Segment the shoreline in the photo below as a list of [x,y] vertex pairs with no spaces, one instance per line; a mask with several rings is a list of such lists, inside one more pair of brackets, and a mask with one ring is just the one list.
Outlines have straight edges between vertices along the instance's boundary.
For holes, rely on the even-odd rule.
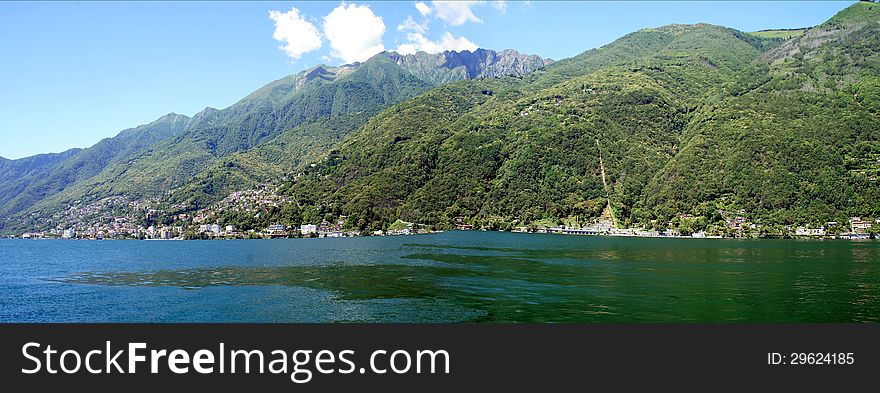
[[137,238],[72,238],[50,237],[35,237],[27,238],[11,236],[0,237],[0,240],[32,240],[36,241],[45,240],[102,241],[212,241],[235,240],[282,240],[305,239],[331,239],[354,238],[397,237],[404,237],[436,234],[453,231],[468,232],[496,232],[535,235],[548,235],[570,237],[598,237],[621,238],[669,239],[720,240],[804,240],[823,241],[832,240],[865,241],[880,240],[871,234],[855,233],[847,233],[839,235],[823,236],[790,236],[756,237],[747,236],[735,237],[713,236],[680,236],[658,235],[651,236],[617,233],[564,233],[556,231],[521,231],[511,230],[507,231],[499,230],[495,231],[482,229],[472,230],[453,229],[448,231],[444,230],[417,233],[401,234],[368,235],[346,236],[275,236],[253,237],[219,237],[188,239],[179,237],[164,239],[158,238],[154,239],[150,238],[141,239]]

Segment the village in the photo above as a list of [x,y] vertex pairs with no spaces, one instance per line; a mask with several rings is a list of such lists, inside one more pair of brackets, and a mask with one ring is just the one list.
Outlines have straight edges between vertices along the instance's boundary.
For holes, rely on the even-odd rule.
[[[570,235],[594,235],[636,237],[710,238],[753,238],[760,237],[761,225],[752,223],[743,217],[737,217],[727,221],[729,231],[724,235],[702,231],[687,233],[674,229],[657,230],[642,228],[614,228],[612,221],[600,221],[591,226],[580,228],[570,228],[563,225],[551,227],[532,229],[520,226],[512,231],[517,232],[552,233]],[[849,226],[845,227],[834,221],[827,222],[825,226],[810,227],[806,226],[793,227],[784,225],[781,237],[824,239],[873,239],[880,225],[880,217],[873,220],[856,217],[850,217]],[[467,225],[461,227],[458,229],[469,229]]]
[[[313,224],[305,223],[298,226],[290,226],[282,224],[272,224],[261,230],[240,230],[234,225],[221,225],[216,222],[208,223],[210,214],[181,217],[191,219],[191,225],[146,226],[132,224],[128,217],[111,217],[105,222],[89,225],[59,226],[48,231],[23,233],[19,236],[6,236],[10,238],[33,239],[89,239],[93,240],[128,239],[153,240],[214,239],[324,238],[336,238],[366,236],[397,236],[439,232],[414,223],[397,220],[386,229],[367,232],[355,229],[345,229],[345,216],[333,222],[325,221]],[[663,238],[755,238],[762,226],[750,222],[744,217],[738,216],[727,221],[729,232],[725,235],[703,231],[686,233],[673,229],[660,230],[643,228],[616,228],[611,220],[602,220],[585,227],[569,227],[565,225],[511,228],[511,232],[526,233]],[[851,217],[847,226],[831,221],[822,226],[785,226],[783,229],[789,238],[837,239],[872,239],[880,225],[880,217],[872,220],[860,217]],[[454,229],[461,230],[486,230],[460,221]]]
[[[397,236],[434,232],[422,226],[398,220],[385,230],[375,230],[367,233],[354,229],[345,229],[345,216],[331,222],[326,220],[294,226],[277,223],[268,225],[264,228],[243,230],[233,225],[221,225],[218,218],[226,211],[236,211],[255,216],[294,202],[288,197],[278,195],[275,186],[267,183],[248,190],[235,192],[210,207],[191,213],[170,214],[156,207],[159,201],[129,201],[119,197],[112,197],[88,204],[73,206],[51,218],[55,225],[51,230],[27,232],[17,236],[8,235],[7,238],[36,239],[64,239],[119,240],[127,239],[150,240],[219,239],[306,238],[335,238],[361,236]],[[170,210],[177,210],[184,207],[175,204]]]
[[[159,200],[131,201],[118,197],[106,198],[90,204],[77,204],[52,217],[52,230],[27,232],[9,238],[36,239],[49,238],[107,240],[116,239],[165,240],[222,239],[323,238],[336,238],[366,236],[394,236],[433,233],[438,231],[426,225],[398,220],[381,230],[362,231],[347,224],[347,216],[341,216],[297,224],[270,222],[258,228],[241,228],[233,223],[223,223],[224,213],[237,212],[246,217],[257,217],[296,203],[291,197],[279,195],[277,186],[265,182],[251,189],[235,192],[209,207],[187,213],[170,213],[160,208]],[[700,230],[687,230],[685,223],[693,222],[698,218],[688,214],[679,214],[674,221],[663,224],[652,221],[650,227],[637,227],[623,228],[615,222],[611,211],[607,209],[599,219],[586,224],[555,225],[539,224],[509,227],[504,230],[525,233],[663,238],[748,238],[773,237],[827,239],[872,239],[880,227],[880,218],[850,217],[847,223],[829,221],[821,225],[788,226],[767,228],[750,220],[745,210],[718,211],[724,218],[723,225]],[[477,227],[458,216],[453,227],[459,230],[491,230],[487,227]],[[172,205],[168,210],[179,211],[186,208],[180,205]]]

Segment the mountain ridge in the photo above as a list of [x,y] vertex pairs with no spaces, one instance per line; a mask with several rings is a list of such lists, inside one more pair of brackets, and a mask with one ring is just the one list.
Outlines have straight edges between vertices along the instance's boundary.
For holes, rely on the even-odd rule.
[[[129,193],[135,198],[167,196],[167,191],[183,186],[190,181],[205,182],[214,175],[206,174],[199,180],[195,177],[207,170],[229,172],[225,157],[257,147],[287,132],[294,132],[286,144],[278,144],[262,149],[277,150],[277,146],[293,146],[293,151],[274,151],[268,156],[258,151],[241,160],[252,162],[254,168],[271,169],[266,161],[293,155],[312,157],[312,151],[321,151],[361,123],[346,113],[370,116],[387,105],[416,95],[431,88],[437,81],[424,81],[405,69],[394,65],[386,56],[379,54],[365,62],[334,67],[319,65],[269,83],[224,109],[206,108],[192,117],[170,113],[140,128],[174,119],[182,126],[181,132],[144,143],[134,144],[135,148],[120,152],[128,161],[122,164],[112,157],[100,158],[98,153],[110,145],[116,150],[116,140],[135,138],[137,127],[125,130],[86,149],[81,154],[99,165],[85,165],[80,159],[79,164],[67,164],[64,175],[52,175],[47,167],[42,167],[42,172],[0,189],[0,215],[5,216],[28,211],[44,215],[63,208],[72,203],[100,199],[98,195],[117,195]],[[177,195],[179,200],[197,205],[218,199],[232,188],[209,183],[201,185],[203,197]],[[237,176],[236,185],[244,187],[264,178],[256,169],[244,169]],[[306,135],[319,135],[320,142],[302,142]],[[296,137],[296,129],[304,127],[302,137]],[[139,168],[137,173],[128,170],[133,167]],[[295,156],[291,162],[300,162]],[[325,128],[331,132],[319,131]]]
[[[244,230],[262,230],[269,225],[345,221],[346,227],[369,231],[383,229],[398,219],[442,229],[464,224],[493,229],[558,225],[584,226],[601,218],[621,227],[635,226],[688,233],[699,231],[732,236],[781,236],[793,225],[819,225],[822,220],[841,222],[850,217],[880,215],[880,134],[880,8],[858,3],[796,37],[761,36],[711,24],[673,25],[642,29],[568,59],[553,61],[512,51],[487,51],[402,55],[385,51],[364,62],[335,67],[319,65],[269,83],[226,109],[207,108],[190,118],[171,116],[185,128],[139,150],[119,152],[120,159],[98,168],[75,171],[82,176],[65,189],[64,177],[0,205],[0,212],[15,229],[74,225],[128,209],[117,197],[139,202],[126,212],[145,224],[194,224],[177,216],[188,212]],[[215,204],[228,194],[256,188],[273,191],[283,203],[263,207],[257,216],[240,206]],[[90,216],[72,217],[66,212],[89,211]],[[43,165],[28,173],[38,178]]]

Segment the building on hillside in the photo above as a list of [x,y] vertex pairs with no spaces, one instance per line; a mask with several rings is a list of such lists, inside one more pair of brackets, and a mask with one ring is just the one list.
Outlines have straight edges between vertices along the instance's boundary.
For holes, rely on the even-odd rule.
[[864,220],[860,217],[851,217],[850,219],[851,233],[865,233],[869,231],[873,225],[873,222],[870,220]]
[[318,231],[323,233],[331,231],[330,230],[330,223],[326,221],[322,221],[318,227],[317,229]]
[[823,227],[817,228],[799,227],[795,229],[795,236],[825,236],[825,230]]
[[74,228],[68,228],[70,229],[65,229],[62,234],[62,238],[65,239],[70,239],[75,238],[76,234]]
[[662,236],[669,237],[677,237],[681,235],[679,231],[672,229],[666,229],[662,234]]
[[284,225],[277,224],[275,225],[271,225],[267,228],[266,233],[272,236],[275,236],[284,235],[286,231],[286,226]]
[[313,224],[304,224],[300,226],[300,231],[303,235],[315,233],[318,231],[317,226]]

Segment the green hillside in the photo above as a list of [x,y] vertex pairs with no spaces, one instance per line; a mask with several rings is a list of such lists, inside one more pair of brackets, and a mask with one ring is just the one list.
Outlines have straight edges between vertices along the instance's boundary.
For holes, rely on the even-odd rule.
[[[734,74],[759,56],[760,41],[734,30],[709,25],[675,26],[640,31],[607,46],[555,64],[533,77],[453,83],[386,110],[337,147],[337,152],[291,185],[290,194],[296,196],[301,206],[320,206],[321,214],[347,215],[362,228],[378,228],[397,219],[449,227],[459,218],[491,225],[522,225],[539,220],[578,216],[584,218],[598,217],[610,195],[612,206],[625,221],[652,175],[677,153],[678,140],[698,102],[719,84],[730,81]],[[607,193],[600,177],[600,153],[610,182]],[[643,43],[651,43],[650,49],[633,51]]]
[[[399,220],[441,229],[464,223],[495,229],[554,224],[585,225],[608,217],[619,227],[647,227],[729,235],[734,227],[748,235],[780,236],[797,226],[817,226],[855,216],[880,217],[880,4],[855,3],[818,27],[745,33],[725,27],[702,24],[643,29],[569,59],[553,62],[507,50],[413,55],[379,54],[366,62],[339,67],[318,66],[268,84],[226,110],[208,109],[190,118],[174,114],[86,149],[19,160],[0,160],[0,230],[37,229],[107,218],[109,214],[138,216],[156,208],[164,224],[173,224],[177,213],[198,213],[243,229],[262,229],[274,222],[290,226],[345,218],[345,228],[382,229]],[[252,189],[269,190],[284,204],[244,211],[232,202],[215,203],[233,192]],[[193,225],[185,218],[178,225]]]
[[851,216],[880,216],[880,189],[876,180],[880,166],[880,29],[880,8],[877,4],[859,3],[848,8],[824,24],[772,50],[729,83],[698,112],[684,133],[681,152],[652,179],[641,202],[643,216],[667,219],[676,214],[689,213],[702,215],[725,206],[764,226],[803,224],[822,224],[826,221],[845,221]]
[[[112,197],[165,209],[187,211],[203,207],[235,191],[251,187],[260,182],[281,177],[304,163],[320,157],[329,147],[389,105],[415,96],[442,82],[492,73],[520,73],[545,64],[543,59],[510,51],[479,50],[474,52],[451,52],[430,56],[423,65],[420,58],[382,53],[362,63],[333,67],[320,65],[270,83],[223,110],[208,108],[192,117],[170,115],[148,125],[123,132],[71,157],[55,155],[57,162],[44,157],[11,161],[3,166],[27,168],[31,161],[44,163],[39,170],[7,172],[10,178],[0,190],[0,230],[54,227],[58,213],[71,209],[92,210],[91,206]],[[166,123],[173,117],[175,126],[169,128]],[[454,62],[437,62],[446,58],[455,58]],[[440,81],[432,79],[438,75],[444,75]]]
[[[289,185],[288,193],[296,198],[298,208],[328,219],[346,214],[357,228],[376,229],[400,219],[449,229],[459,220],[492,228],[507,228],[535,223],[596,220],[609,202],[618,225],[638,225],[724,232],[731,215],[743,215],[767,235],[782,233],[784,225],[805,225],[832,220],[846,222],[851,215],[880,216],[880,196],[876,181],[880,156],[877,91],[880,68],[877,9],[874,4],[856,4],[817,28],[791,40],[767,39],[712,25],[674,26],[638,31],[604,47],[556,63],[524,78],[454,83],[384,111],[336,147],[335,152]],[[608,186],[602,183],[602,162]]]
[[806,28],[802,28],[798,29],[790,29],[764,30],[748,33],[761,38],[770,39],[776,39],[785,40],[802,36],[808,29]]
[[[339,123],[339,118],[367,118],[389,104],[411,97],[430,88],[429,84],[414,77],[384,57],[377,57],[359,66],[335,68],[320,66],[272,83],[250,95],[231,107],[220,111],[209,111],[182,132],[135,150],[137,154],[124,161],[114,161],[96,171],[90,171],[81,179],[63,179],[57,190],[37,195],[21,195],[17,199],[31,201],[33,206],[9,205],[9,211],[37,212],[37,217],[45,217],[70,205],[86,205],[106,197],[119,195],[131,200],[164,199],[172,195],[170,191],[182,187],[174,196],[176,202],[198,205],[222,198],[226,193],[253,185],[256,181],[291,169],[300,157],[319,151],[361,124],[355,123],[338,133],[320,132],[324,142],[312,138],[308,130],[329,121]],[[237,155],[272,140],[284,133],[288,145],[282,152],[272,155],[263,154],[272,147]],[[87,150],[100,154],[100,145]],[[75,173],[61,167],[61,173]],[[111,141],[123,138],[122,134]]]
[[[76,183],[93,177],[112,166],[126,166],[142,149],[170,138],[181,132],[189,119],[184,115],[169,114],[151,123],[123,131],[114,138],[108,138],[87,149],[78,149],[58,154],[37,156],[8,162],[10,165],[29,168],[22,172],[12,169],[4,169],[0,186],[0,217],[29,208],[43,199],[63,192]],[[40,161],[41,165],[30,165],[34,161]]]

